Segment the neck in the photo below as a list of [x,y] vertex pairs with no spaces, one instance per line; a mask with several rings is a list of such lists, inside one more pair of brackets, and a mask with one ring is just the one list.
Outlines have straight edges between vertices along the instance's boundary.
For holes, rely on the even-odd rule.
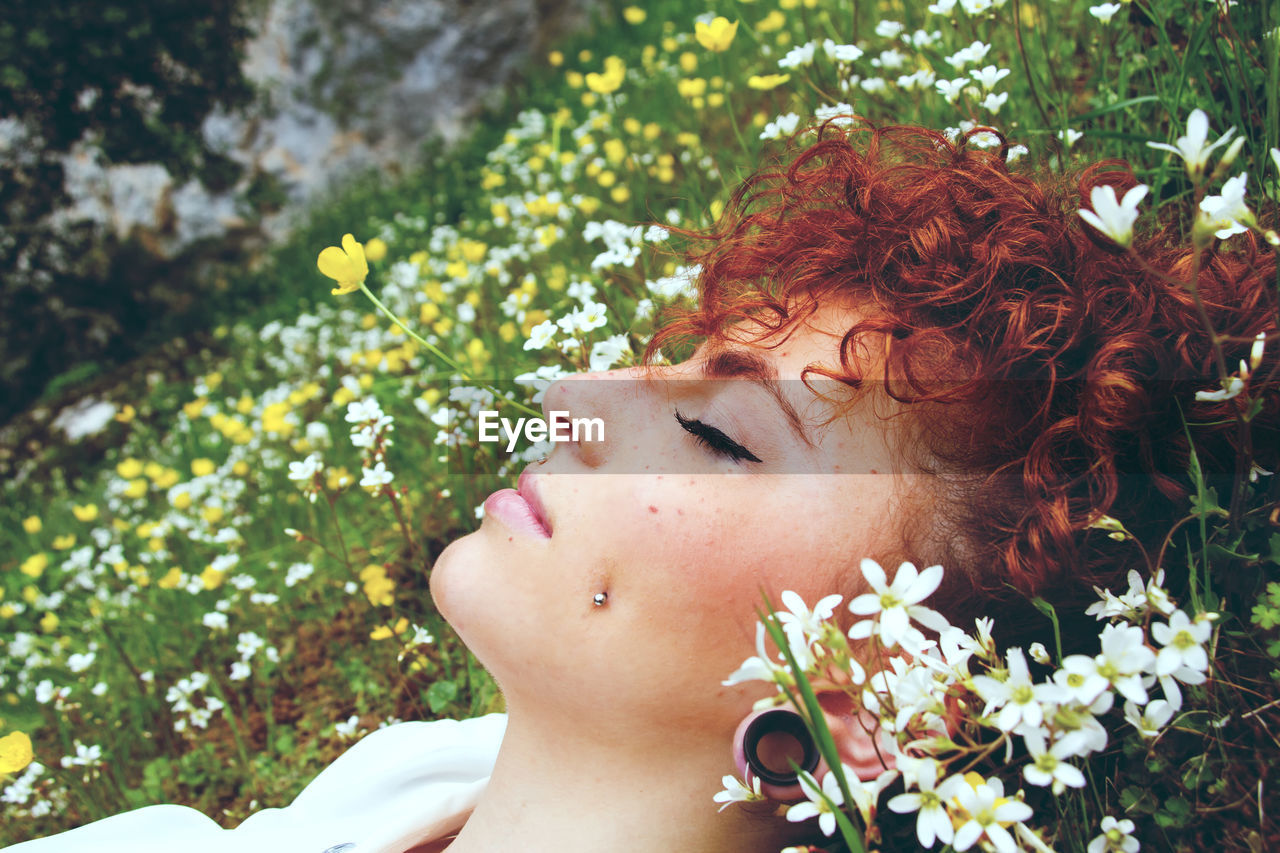
[[629,738],[595,738],[560,727],[533,726],[513,713],[488,787],[448,853],[495,853],[516,848],[533,853],[589,853],[669,851],[776,851],[786,845],[787,823],[768,814],[734,804],[720,813],[712,798],[729,766],[728,743],[694,746],[676,741],[678,731],[662,746]]

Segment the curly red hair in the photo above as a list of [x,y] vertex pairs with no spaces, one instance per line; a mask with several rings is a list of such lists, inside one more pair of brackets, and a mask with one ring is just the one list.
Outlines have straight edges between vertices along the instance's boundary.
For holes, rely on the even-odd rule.
[[[1193,392],[1219,387],[1213,347],[1192,294],[1179,280],[1192,277],[1193,254],[1165,228],[1134,243],[1141,262],[1084,223],[1078,214],[1094,185],[1109,184],[1122,193],[1137,182],[1125,163],[1099,163],[1072,179],[1010,169],[1003,148],[988,151],[925,129],[901,127],[839,129],[827,124],[791,164],[757,174],[743,185],[712,232],[697,235],[692,259],[701,264],[698,305],[678,311],[653,339],[648,352],[692,338],[715,339],[749,316],[771,330],[787,327],[824,299],[852,299],[867,315],[843,339],[840,371],[818,371],[857,386],[854,356],[857,336],[878,333],[890,342],[883,377],[888,394],[907,405],[922,470],[934,472],[945,486],[926,527],[903,533],[913,554],[946,564],[953,615],[989,612],[993,596],[1022,600],[1038,594],[1057,602],[1083,597],[1092,582],[1112,585],[1143,561],[1131,544],[1119,544],[1089,525],[1103,514],[1115,516],[1150,550],[1188,508],[1190,438],[1204,470],[1235,477],[1239,435],[1233,401],[1197,401]],[[1196,279],[1201,300],[1232,370],[1258,334],[1276,335],[1275,256],[1247,235],[1201,254]],[[1254,422],[1254,450],[1260,464],[1275,469],[1278,397],[1271,382],[1264,411]],[[1275,345],[1254,379],[1276,372]]]

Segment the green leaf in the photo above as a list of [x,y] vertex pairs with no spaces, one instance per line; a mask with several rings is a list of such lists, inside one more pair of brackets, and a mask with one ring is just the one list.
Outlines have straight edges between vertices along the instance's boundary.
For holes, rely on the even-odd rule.
[[292,753],[295,747],[295,740],[291,731],[283,730],[275,739],[273,745],[276,752],[280,754],[285,755]]
[[1208,487],[1200,494],[1190,496],[1191,511],[1193,516],[1206,517],[1213,515],[1228,517],[1227,511],[1221,507],[1218,501],[1216,487]]
[[1268,630],[1280,624],[1280,609],[1259,603],[1252,608],[1251,621],[1264,630]]
[[454,682],[441,680],[433,683],[426,691],[426,700],[433,713],[440,713],[454,701],[458,694],[458,686]]

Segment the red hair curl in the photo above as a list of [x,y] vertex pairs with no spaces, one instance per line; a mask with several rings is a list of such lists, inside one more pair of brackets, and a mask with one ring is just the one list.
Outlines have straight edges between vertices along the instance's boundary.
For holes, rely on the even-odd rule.
[[[1219,387],[1213,347],[1189,287],[1194,255],[1168,228],[1134,241],[1139,260],[1085,224],[1078,214],[1095,185],[1112,184],[1120,195],[1137,181],[1119,160],[1095,164],[1072,179],[1010,169],[1003,148],[988,151],[925,129],[904,127],[839,129],[828,123],[791,164],[759,173],[742,185],[714,230],[696,237],[692,259],[701,265],[698,305],[679,310],[652,340],[648,352],[692,338],[715,339],[749,317],[774,332],[796,322],[825,299],[852,300],[866,315],[843,339],[839,372],[817,371],[857,386],[855,339],[870,332],[890,340],[883,376],[887,393],[907,406],[923,470],[936,474],[945,486],[933,516],[908,545],[947,566],[949,611],[965,615],[989,610],[993,597],[1079,600],[1095,582],[1114,586],[1129,568],[1142,568],[1141,555],[1089,526],[1102,514],[1114,515],[1150,549],[1188,509],[1190,437],[1204,470],[1235,476],[1239,437],[1233,401],[1196,401],[1194,392]],[[1246,234],[1201,254],[1196,282],[1205,311],[1223,342],[1228,370],[1246,357],[1255,334],[1277,334],[1276,256]],[[1280,404],[1274,382],[1268,382],[1264,411],[1254,420],[1254,451],[1260,465],[1275,470]],[[1275,344],[1254,377],[1276,377]]]

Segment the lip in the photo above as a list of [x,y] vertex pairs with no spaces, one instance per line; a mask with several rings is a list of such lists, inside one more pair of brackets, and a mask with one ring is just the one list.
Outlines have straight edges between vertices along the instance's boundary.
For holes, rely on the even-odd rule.
[[536,538],[549,539],[551,535],[551,530],[532,483],[532,478],[522,473],[518,483],[518,489],[505,488],[495,492],[484,501],[485,517],[493,517],[509,528]]
[[517,492],[528,504],[535,517],[546,533],[549,538],[552,534],[552,527],[545,507],[542,502],[539,490],[536,485],[534,476],[527,467],[520,475],[517,482]]

